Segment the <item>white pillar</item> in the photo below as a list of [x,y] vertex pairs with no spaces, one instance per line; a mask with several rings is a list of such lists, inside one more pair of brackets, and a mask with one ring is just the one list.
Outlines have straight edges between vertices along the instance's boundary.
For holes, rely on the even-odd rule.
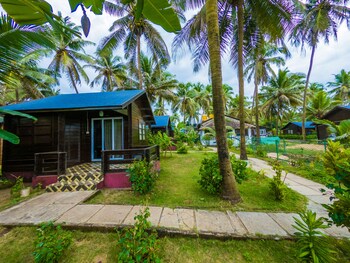
[[252,133],[251,128],[248,128],[248,138],[251,138],[252,137]]

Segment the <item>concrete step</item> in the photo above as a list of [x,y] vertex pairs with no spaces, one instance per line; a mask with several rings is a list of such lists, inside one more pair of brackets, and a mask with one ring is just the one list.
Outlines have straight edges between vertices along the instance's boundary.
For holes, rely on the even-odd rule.
[[82,181],[78,182],[74,181],[70,182],[58,182],[47,186],[46,188],[46,192],[67,192],[82,191],[86,191],[97,190],[97,185],[102,181],[87,180],[86,181]]

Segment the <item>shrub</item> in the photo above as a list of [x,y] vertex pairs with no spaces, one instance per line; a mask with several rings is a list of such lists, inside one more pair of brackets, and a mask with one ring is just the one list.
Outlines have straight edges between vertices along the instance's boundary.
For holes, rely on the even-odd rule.
[[256,149],[256,155],[260,157],[267,157],[267,152],[264,146],[262,145],[258,145]]
[[177,144],[177,153],[180,154],[187,154],[188,152],[188,146],[185,144],[181,142]]
[[332,249],[331,244],[327,243],[326,236],[318,229],[325,229],[330,227],[324,224],[326,219],[321,217],[317,219],[316,213],[309,210],[299,214],[301,219],[294,218],[296,225],[292,226],[298,231],[294,234],[297,236],[297,244],[299,247],[299,258],[304,262],[322,262],[326,263],[335,261],[334,257],[331,255],[335,253]]
[[37,230],[37,237],[35,241],[35,251],[33,252],[35,263],[45,263],[50,262],[55,263],[59,261],[63,254],[65,250],[69,247],[72,242],[72,237],[70,233],[62,230],[61,226],[54,226],[52,222],[48,222],[41,225]]
[[[281,139],[298,140],[302,140],[302,135],[292,134],[288,134],[282,135],[282,134],[278,136]],[[308,134],[310,135],[306,135],[306,139],[309,140],[317,139],[317,134]]]
[[324,160],[324,164],[327,170],[335,179],[337,183],[332,183],[327,185],[327,187],[334,190],[334,196],[331,197],[331,199],[337,199],[330,205],[324,205],[328,212],[330,217],[337,226],[344,226],[350,229],[350,162],[349,164],[350,156],[350,148],[345,149],[343,145],[338,142],[329,142],[329,146],[323,158]]
[[244,181],[248,179],[248,173],[249,175],[247,168],[248,163],[245,161],[239,160],[234,156],[236,155],[231,155],[230,160],[231,158],[231,162],[233,173],[237,182],[237,183],[241,184]]
[[118,262],[160,262],[160,259],[158,258],[156,253],[158,248],[157,239],[157,234],[154,230],[150,233],[146,232],[151,226],[150,222],[146,219],[150,216],[149,208],[146,208],[144,211],[134,217],[135,221],[136,221],[133,227],[125,228],[120,232],[118,232],[119,236],[118,245],[120,249],[118,256]]
[[163,152],[164,156],[166,156],[166,154],[173,145],[174,147],[174,143],[172,141],[171,137],[170,137],[165,133],[159,131],[156,134],[148,133],[147,137],[149,143],[155,145],[159,145],[161,151]]
[[203,147],[202,143],[199,142],[197,148],[198,146],[198,151],[203,151],[204,149],[204,145]]
[[15,184],[11,187],[11,196],[13,199],[17,199],[21,197],[21,193],[20,193],[23,188],[24,190],[24,186],[23,179],[22,177],[17,177],[16,180]]
[[204,159],[201,164],[199,172],[200,177],[202,178],[197,182],[200,184],[201,188],[207,191],[212,194],[217,194],[221,192],[222,184],[223,179],[220,173],[218,159],[219,158],[215,155],[212,156]]
[[0,190],[3,189],[9,188],[13,186],[14,184],[14,182],[9,180],[6,178],[0,176]]
[[234,144],[233,140],[228,138],[227,140],[228,148],[231,149],[234,145]]
[[275,162],[273,165],[273,169],[277,175],[273,176],[272,181],[270,181],[270,188],[274,196],[275,200],[279,201],[283,201],[285,197],[286,190],[286,186],[285,185],[283,180],[282,182],[282,168],[279,162]]
[[130,167],[129,169],[130,177],[129,179],[132,185],[132,188],[135,193],[141,194],[145,194],[151,191],[155,183],[155,181],[157,177],[157,173],[154,172],[152,168],[153,164],[148,162],[144,160],[138,160],[140,161],[135,161]]
[[[222,188],[223,178],[220,173],[218,157],[216,154],[212,156],[204,159],[201,164],[199,173],[202,178],[197,182],[200,184],[201,188],[207,191],[212,194],[219,194]],[[247,162],[239,160],[232,154],[230,158],[232,169],[236,180],[240,185],[244,181],[248,179],[250,173],[247,167]]]

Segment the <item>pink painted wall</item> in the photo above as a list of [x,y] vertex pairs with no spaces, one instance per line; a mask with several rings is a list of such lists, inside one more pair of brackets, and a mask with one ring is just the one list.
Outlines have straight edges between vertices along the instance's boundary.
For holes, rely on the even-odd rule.
[[44,188],[49,185],[57,182],[57,175],[47,175],[45,176],[37,176],[32,178],[32,187],[36,187],[38,183],[40,183],[42,184],[42,188]]
[[130,188],[131,186],[131,184],[129,180],[129,177],[127,172],[121,172],[117,173],[106,173],[104,177],[104,184],[103,184],[105,188]]

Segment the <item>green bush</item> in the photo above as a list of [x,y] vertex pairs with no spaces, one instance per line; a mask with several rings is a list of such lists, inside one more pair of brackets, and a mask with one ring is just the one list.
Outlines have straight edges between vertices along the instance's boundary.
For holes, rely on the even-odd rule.
[[221,192],[223,179],[220,173],[218,159],[217,155],[212,155],[211,157],[205,158],[202,162],[200,167],[199,174],[202,178],[197,182],[200,184],[201,188],[212,194],[217,194]]
[[181,142],[177,144],[177,153],[180,154],[187,154],[188,152],[188,146],[185,144]]
[[[197,182],[200,184],[201,188],[212,194],[220,194],[222,188],[223,178],[220,173],[218,157],[216,154],[210,157],[203,160],[200,167],[199,174],[202,178]],[[236,180],[240,185],[244,181],[248,179],[251,170],[247,168],[247,162],[236,159],[234,155],[230,157],[232,169]]]
[[317,219],[316,213],[309,210],[299,214],[300,219],[294,217],[295,223],[296,224],[292,226],[298,231],[294,234],[297,236],[297,244],[299,247],[299,255],[298,255],[302,262],[325,263],[335,262],[335,258],[331,255],[335,253],[332,248],[332,245],[327,242],[325,234],[320,231],[320,229],[326,229],[330,226],[325,225],[326,219],[321,217]]
[[132,188],[135,193],[141,194],[145,194],[151,191],[155,183],[155,181],[157,177],[157,173],[154,172],[152,168],[153,168],[153,164],[148,162],[144,160],[138,160],[140,161],[136,161],[130,166],[129,171],[130,175],[129,179],[132,185]]
[[237,183],[241,184],[244,181],[248,179],[248,175],[249,175],[247,167],[248,163],[245,161],[239,160],[234,156],[236,155],[231,155],[230,160],[231,158],[231,162],[233,173],[237,182]]
[[256,149],[256,155],[259,157],[263,157],[261,158],[267,157],[267,151],[265,146],[263,145],[258,145]]
[[119,236],[118,245],[120,251],[118,255],[118,262],[161,262],[157,255],[158,246],[157,239],[157,234],[154,230],[150,233],[147,232],[151,225],[149,221],[147,220],[150,215],[149,208],[146,208],[144,211],[134,217],[136,223],[131,227],[125,228],[120,232],[118,232]]
[[9,180],[6,178],[0,176],[0,190],[3,189],[9,188],[13,186],[15,184],[14,182]]
[[283,201],[285,197],[286,191],[286,187],[284,183],[284,181],[282,181],[282,168],[279,162],[276,161],[273,165],[273,170],[274,170],[276,174],[270,182],[270,188],[274,196],[274,199],[277,201]]
[[164,156],[166,156],[166,154],[173,145],[174,147],[174,144],[171,137],[170,137],[165,133],[158,131],[158,133],[154,134],[153,134],[149,132],[147,135],[148,143],[152,145],[157,145],[159,146],[161,151],[163,152]]
[[350,229],[350,162],[349,164],[350,156],[350,148],[344,148],[344,146],[338,142],[329,142],[327,150],[323,158],[325,166],[327,170],[335,179],[337,183],[332,183],[327,185],[328,188],[334,190],[334,195],[331,199],[337,199],[330,205],[324,205],[329,213],[329,215],[333,221],[337,226],[344,226]]
[[37,230],[37,237],[35,241],[35,250],[33,253],[35,262],[38,263],[49,263],[47,262],[54,263],[59,262],[59,260],[63,255],[65,250],[69,247],[72,242],[72,237],[70,233],[62,230],[61,226],[54,226],[53,222],[49,222],[41,225]]

